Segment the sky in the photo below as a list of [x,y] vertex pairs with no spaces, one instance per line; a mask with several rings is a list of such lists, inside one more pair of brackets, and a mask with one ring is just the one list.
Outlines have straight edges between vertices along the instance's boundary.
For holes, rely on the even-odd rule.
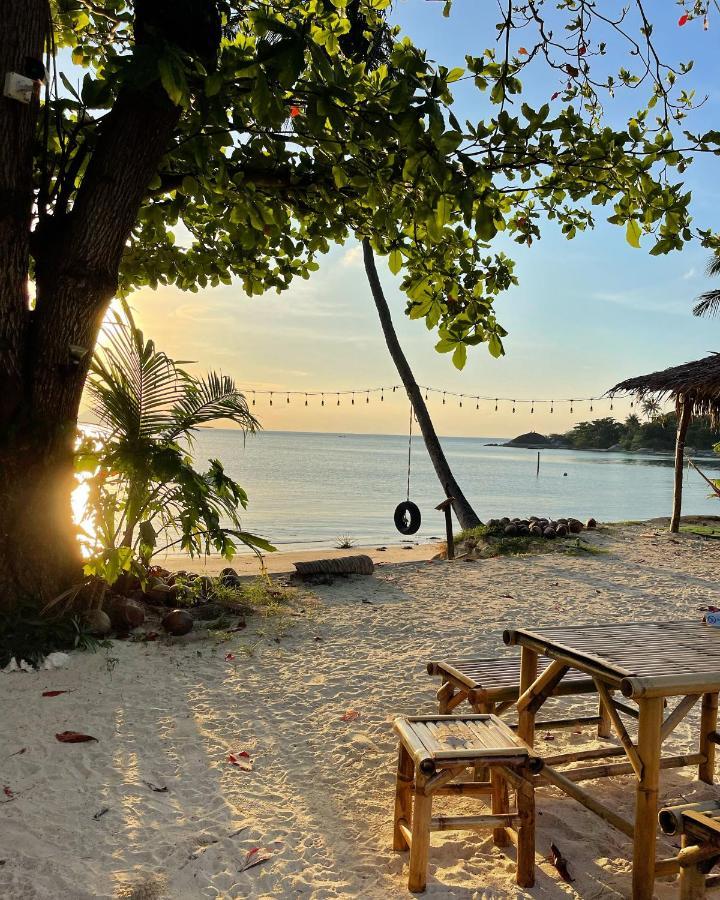
[[[421,322],[406,320],[399,282],[381,260],[378,266],[401,342],[419,383],[470,395],[540,401],[597,396],[624,378],[698,358],[716,348],[720,321],[692,318],[693,299],[711,284],[703,273],[709,255],[696,244],[668,257],[650,257],[647,237],[640,251],[627,245],[623,229],[604,223],[600,212],[598,228],[569,242],[549,223],[531,248],[498,244],[516,259],[519,284],[496,301],[497,316],[509,333],[505,340],[506,356],[495,361],[483,346],[471,351],[464,371],[455,371],[449,356],[435,353],[436,336]],[[275,391],[272,407],[266,395],[257,395],[253,409],[265,429],[369,433],[403,433],[408,427],[408,403],[400,391],[353,405],[343,397],[339,407],[332,392],[400,384],[387,351],[365,277],[359,247],[354,243],[332,249],[310,281],[297,280],[286,293],[247,298],[240,283],[190,294],[171,287],[139,291],[130,299],[141,325],[158,346],[176,358],[197,360],[197,372],[212,368],[232,376],[251,399],[253,391]],[[593,403],[556,404],[529,404],[504,402],[474,403],[430,394],[429,407],[440,435],[511,436],[527,431],[563,432],[577,422],[601,415],[625,416],[630,410],[629,401]],[[456,0],[449,20],[442,16],[442,4],[425,0],[399,0],[393,9],[394,22],[434,59],[449,67],[463,65],[466,52],[477,56],[495,40],[496,4]],[[662,56],[672,62],[693,58],[696,66],[686,82],[708,101],[691,115],[687,125],[696,132],[717,126],[720,109],[720,67],[712,64],[720,28],[720,14],[705,32],[699,20],[678,28],[678,5],[652,4],[656,37]],[[698,161],[683,178],[693,193],[693,214],[698,225],[718,229],[720,159]],[[556,73],[537,65],[525,81],[527,102],[542,104],[560,87]],[[455,106],[457,118],[478,120],[486,109],[482,95],[470,86],[460,85]],[[621,124],[645,97],[625,91],[607,111],[614,124]],[[286,398],[284,391],[328,391],[324,407],[318,398]]]

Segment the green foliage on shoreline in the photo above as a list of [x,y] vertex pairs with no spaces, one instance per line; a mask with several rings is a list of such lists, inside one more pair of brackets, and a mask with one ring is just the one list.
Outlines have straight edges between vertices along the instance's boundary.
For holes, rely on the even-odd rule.
[[[570,431],[564,434],[551,436],[558,444],[574,449],[607,449],[617,446],[622,450],[633,451],[643,449],[672,452],[675,446],[677,419],[675,412],[654,416],[646,421],[641,421],[637,415],[631,414],[623,422],[607,417],[579,423]],[[690,424],[686,440],[686,446],[695,450],[711,451],[720,439],[720,433],[710,427],[709,418],[697,417]]]

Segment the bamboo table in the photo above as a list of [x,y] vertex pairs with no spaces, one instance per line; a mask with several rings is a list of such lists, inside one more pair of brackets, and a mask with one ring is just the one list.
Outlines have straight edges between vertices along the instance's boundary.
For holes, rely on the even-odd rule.
[[[623,747],[608,747],[549,756],[539,778],[559,788],[634,840],[632,900],[652,900],[655,877],[679,871],[679,857],[655,861],[659,774],[661,769],[698,765],[698,778],[709,784],[714,781],[715,745],[720,739],[716,731],[720,674],[720,630],[695,622],[640,623],[505,630],[504,643],[521,645],[520,694],[518,701],[518,736],[533,746],[536,714],[570,668],[590,674]],[[629,822],[577,785],[579,781],[634,772],[637,780],[634,822]],[[662,743],[702,697],[702,707],[698,753],[662,758]],[[598,758],[627,755],[628,763],[594,765],[560,771],[557,765]],[[637,741],[632,742],[620,713],[639,719]],[[538,655],[549,657],[549,666],[538,676]],[[664,716],[665,700],[670,697],[680,698],[672,710]],[[637,704],[637,708],[614,698],[617,690]]]

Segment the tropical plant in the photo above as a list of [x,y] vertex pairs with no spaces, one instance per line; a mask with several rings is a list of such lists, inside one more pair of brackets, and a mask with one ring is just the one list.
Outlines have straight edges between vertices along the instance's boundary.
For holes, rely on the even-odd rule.
[[642,412],[648,422],[658,418],[662,410],[662,407],[660,403],[656,398],[651,397],[647,397],[642,400],[641,405]]
[[[720,310],[720,289],[712,289],[700,295],[696,304],[693,309],[693,315],[698,316],[715,316]],[[706,274],[710,277],[716,277],[720,276],[720,254],[716,254],[711,257],[706,268]]]
[[237,510],[247,508],[247,493],[226,474],[220,461],[212,459],[206,472],[197,471],[192,459],[193,434],[199,427],[225,418],[250,433],[260,427],[231,378],[211,372],[197,379],[161,351],[138,328],[127,304],[122,302],[121,311],[112,314],[90,368],[87,393],[103,432],[85,436],[75,457],[78,470],[88,474],[88,526],[85,541],[92,553],[85,565],[86,575],[99,575],[111,584],[126,570],[143,571],[157,552],[175,546],[192,555],[215,551],[231,559],[239,542],[258,552],[274,550],[268,542],[243,530]]

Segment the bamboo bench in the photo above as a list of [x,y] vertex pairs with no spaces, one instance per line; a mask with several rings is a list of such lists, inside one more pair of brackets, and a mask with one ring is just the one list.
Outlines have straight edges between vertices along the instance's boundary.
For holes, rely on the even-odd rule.
[[[517,844],[516,881],[522,887],[533,887],[535,874],[535,809],[533,775],[542,769],[542,760],[502,721],[494,715],[402,717],[395,719],[393,728],[400,739],[395,800],[393,849],[397,851],[410,850],[408,889],[415,892],[425,891],[431,831],[444,830],[478,830],[491,827],[496,846],[507,846],[513,839]],[[490,797],[491,814],[432,817],[433,796]],[[457,780],[469,775],[473,779],[479,770],[491,772],[489,780]],[[516,791],[515,810],[510,810],[509,789]]]
[[706,896],[706,888],[720,883],[718,876],[705,877],[720,857],[720,801],[707,801],[664,808],[660,812],[658,817],[662,831],[669,835],[681,835],[682,848],[678,856],[680,867],[680,900],[699,900]]
[[[480,658],[446,661],[432,661],[427,664],[428,675],[442,678],[442,685],[437,693],[439,714],[448,714],[466,700],[476,713],[488,713],[501,716],[515,705],[519,697],[520,659],[516,656],[505,656],[498,658]],[[600,702],[598,715],[550,720],[537,723],[545,729],[578,727],[589,725],[597,725],[599,737],[608,737],[611,733],[610,721],[604,706]],[[595,693],[597,689],[592,678],[577,670],[570,669],[553,691],[553,696],[563,696]],[[539,661],[538,675],[542,673],[550,661],[541,657]]]

